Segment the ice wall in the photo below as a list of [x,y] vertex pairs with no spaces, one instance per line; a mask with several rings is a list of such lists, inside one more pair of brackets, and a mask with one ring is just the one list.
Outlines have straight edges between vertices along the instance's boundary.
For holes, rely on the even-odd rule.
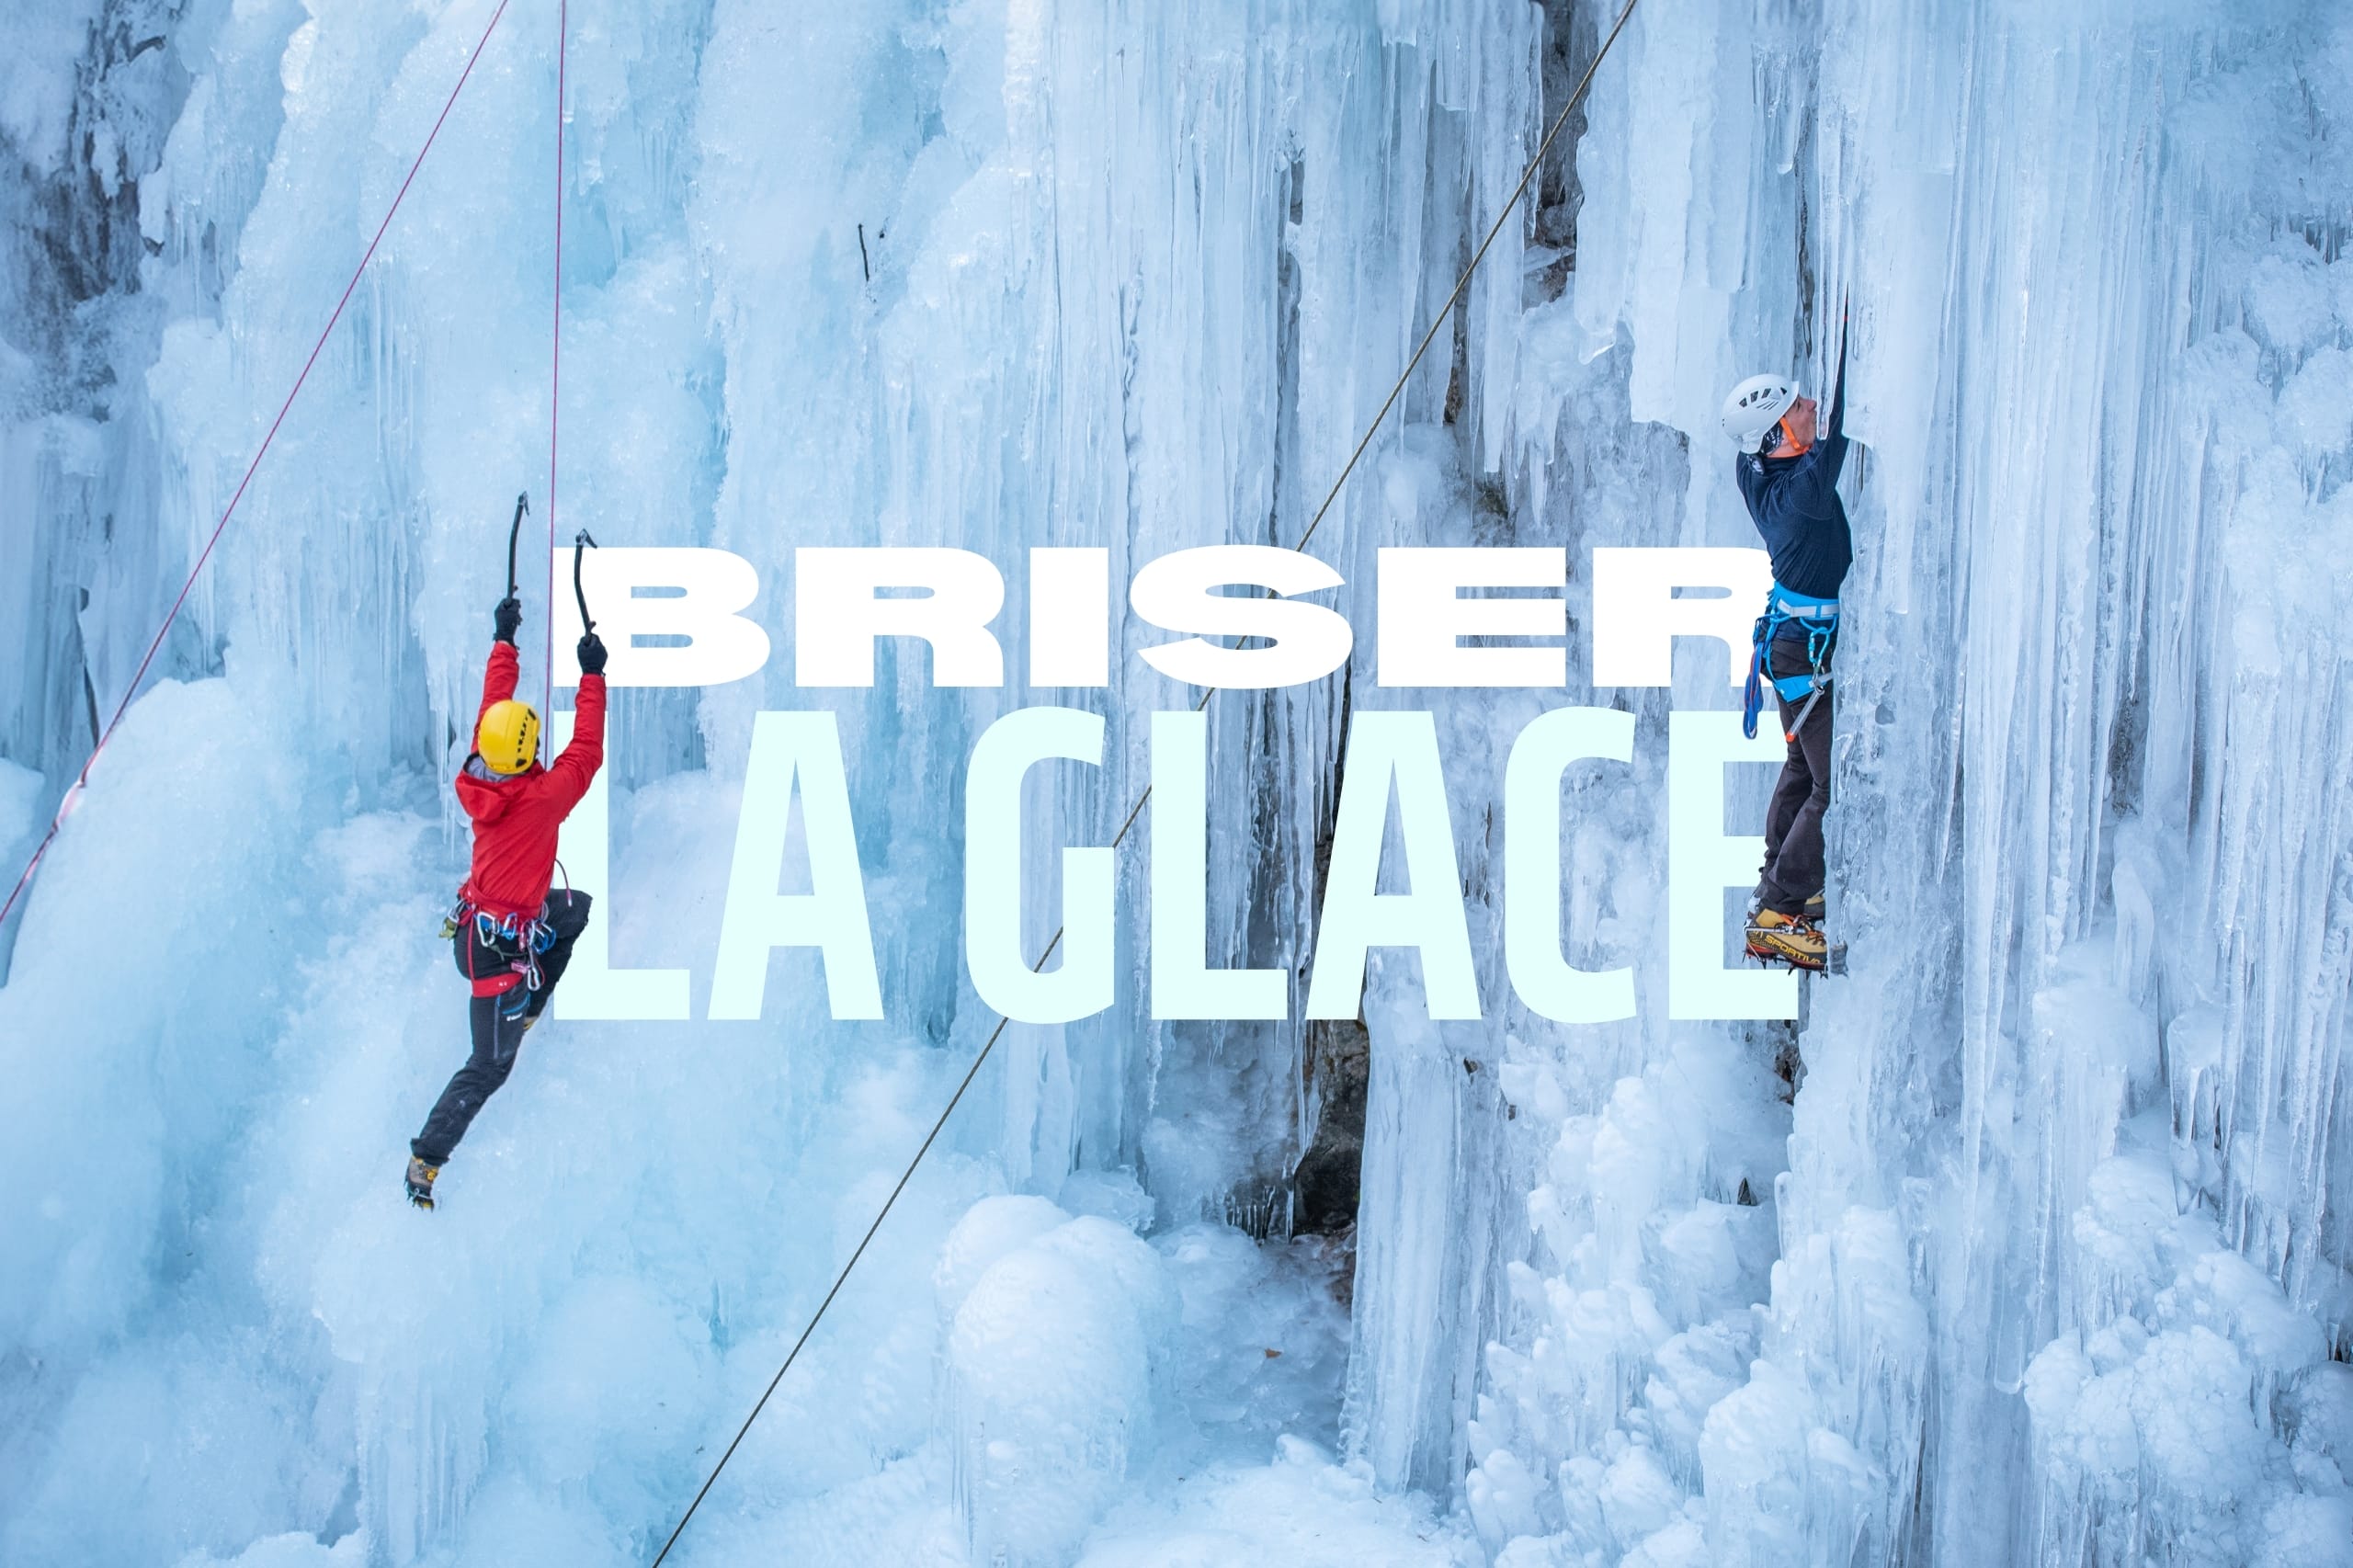
[[[2351,34],[2319,6],[1643,2],[1541,181],[1314,548],[1355,585],[1381,543],[1746,544],[1714,411],[1759,366],[1822,379],[1848,306],[1859,559],[1843,651],[1833,917],[1853,948],[1800,1034],[1665,1023],[1660,797],[1668,707],[1727,706],[1718,653],[1680,653],[1674,692],[1639,692],[1632,767],[1566,779],[1566,950],[1589,967],[1635,962],[1639,1018],[1563,1029],[1503,999],[1494,814],[1505,756],[1542,696],[1381,692],[1360,660],[1343,679],[1211,704],[1211,960],[1293,969],[1306,951],[1347,715],[1428,708],[1448,763],[1483,995],[1477,1023],[1432,1025],[1411,963],[1377,963],[1364,1006],[1370,1048],[1362,1200],[1345,1322],[1324,1251],[1256,1246],[1222,1221],[1283,1231],[1320,1087],[1297,1025],[1153,1026],[1135,939],[1149,820],[1124,851],[1121,1001],[1067,1029],[1017,1028],[694,1528],[688,1562],[2325,1562],[2349,1539],[2343,1366]],[[1289,544],[1302,528],[1610,19],[1597,6],[574,3],[565,125],[563,460],[558,517],[613,543],[716,543],[760,565],[779,658],[755,679],[703,694],[622,693],[614,710],[615,962],[689,971],[700,1012],[750,727],[767,707],[840,712],[890,1017],[832,1025],[814,964],[780,960],[759,1026],[553,1024],[446,1176],[429,1222],[391,1187],[403,1143],[459,1050],[447,955],[431,939],[463,849],[440,777],[463,750],[515,491],[543,509],[556,132],[552,8],[514,6],[22,919],[0,1018],[0,1059],[25,1123],[0,1210],[0,1557],[264,1563],[642,1561],[733,1432],[994,1020],[962,980],[962,762],[999,712],[1027,701],[1099,706],[1113,744],[1034,792],[1025,930],[1049,935],[1059,844],[1105,843],[1142,786],[1144,714],[1190,699],[1125,657],[1110,692],[936,691],[911,644],[870,695],[792,686],[786,564],[799,544],[956,544],[1006,570],[1012,629],[1031,544],[1106,543],[1117,575],[1160,551],[1223,540]],[[111,0],[10,20],[0,843],[41,818],[110,705],[493,7]]]
[[[838,695],[892,1018],[836,1030],[807,970],[783,963],[761,1027],[580,1026],[452,1164],[438,1232],[398,1207],[388,1181],[411,1123],[456,1060],[454,996],[430,934],[463,855],[439,782],[461,752],[510,496],[542,485],[555,120],[552,9],[512,8],[190,604],[160,687],[135,708],[30,902],[0,1019],[28,1115],[44,1119],[33,1197],[6,1222],[11,1560],[300,1559],[433,1560],[627,1562],[661,1537],[992,1022],[962,987],[957,926],[961,764],[983,723],[1029,693],[932,693],[918,654],[895,654],[872,699]],[[1538,16],[1516,5],[1420,8],[853,6],[805,17],[740,6],[580,6],[570,49],[562,513],[610,542],[726,544],[770,574],[759,610],[790,646],[784,565],[799,542],[957,542],[1000,561],[1021,623],[1027,545],[1105,541],[1118,571],[1176,543],[1297,538],[1463,252],[1465,226],[1516,178],[1537,86]],[[1298,1031],[1144,1028],[1132,985],[1118,1017],[1065,1031],[1018,1029],[703,1517],[688,1554],[724,1562],[788,1536],[849,1563],[968,1550],[977,1560],[1066,1561],[1123,1495],[1142,1508],[1099,1560],[1138,1561],[1137,1530],[1250,1537],[1249,1498],[1320,1496],[1356,1550],[1450,1561],[1464,1537],[1333,1463],[1345,1351],[1332,1279],[1183,1240],[1197,1217],[1275,1228],[1302,1133]],[[136,106],[144,140],[118,179],[140,244],[93,313],[106,325],[167,298],[114,375],[145,401],[74,428],[108,483],[133,466],[103,442],[153,442],[139,532],[74,555],[75,496],[43,477],[29,576],[59,589],[136,563],[134,599],[159,610],[212,523],[493,6],[193,6],[165,18],[188,98]],[[602,899],[619,963],[707,967],[752,711],[809,703],[786,661],[702,702],[625,692],[615,707],[616,858]],[[1158,1265],[1025,1328],[1042,1346],[1110,1324],[1095,1378],[1064,1365],[1066,1403],[1116,1414],[1075,1445],[1018,1388],[1021,1348],[924,1287],[958,1216],[1004,1189],[1061,1200],[1082,1224],[1148,1227],[1196,1321],[1154,1308]],[[1264,963],[1295,963],[1345,689],[1338,685],[1218,714],[1219,814],[1267,829],[1219,835],[1217,946]],[[1115,760],[1039,801],[1031,934],[1049,932],[1052,841],[1106,836],[1142,776],[1142,716],[1175,694],[1129,676],[1107,699]],[[150,982],[87,1008],[77,954],[116,928],[124,882],[147,867],[215,881],[141,926]],[[1516,353],[1517,234],[1472,300],[1481,359]],[[1327,519],[1325,543],[1361,579],[1392,507],[1368,484]],[[127,1440],[146,1444],[151,1507],[100,1512],[85,1482]],[[41,36],[58,74],[144,17],[121,7]],[[23,750],[53,790],[79,758],[70,727],[49,720]],[[1427,419],[1468,374],[1436,358],[1402,412]],[[1040,1431],[1011,1481],[987,1468],[1006,1422]],[[65,676],[29,662],[11,695],[47,713]],[[544,628],[543,555],[524,561],[532,633]],[[68,648],[61,610],[41,609],[27,643]],[[135,640],[148,612],[109,608],[108,636]],[[82,179],[70,140],[32,172]],[[84,1131],[111,1114],[133,1153]]]
[[[188,62],[209,27],[173,27],[163,5],[102,6],[95,3],[37,7],[6,20],[0,88],[0,311],[8,324],[0,336],[0,499],[11,524],[0,533],[0,641],[10,674],[0,698],[0,747],[16,765],[44,771],[37,812],[45,826],[69,766],[91,742],[101,692],[110,708],[139,656],[169,562],[162,532],[152,527],[159,460],[143,377],[164,320],[220,278],[191,268],[166,280],[143,276],[138,178],[153,170],[193,84]],[[14,823],[3,824],[18,867],[28,851]],[[186,639],[174,651],[183,662],[201,666],[204,653]]]
[[[2347,1556],[2344,1175],[2346,667],[2324,602],[2341,595],[2345,445],[2344,189],[2353,104],[2343,22],[2300,7],[1825,7],[1797,28],[1762,7],[1696,6],[1647,10],[1582,142],[1578,328],[1630,349],[1631,408],[1689,433],[1695,466],[1685,538],[1739,531],[1712,401],[1739,372],[1795,358],[1816,377],[1851,302],[1858,568],[1847,583],[1830,915],[1854,947],[1853,973],[1812,992],[1768,1287],[1743,1245],[1694,1246],[1723,1191],[1677,1161],[1645,1102],[1685,1082],[1669,1038],[1614,1088],[1555,1096],[1574,1052],[1524,1068],[1529,1096],[1563,1113],[1529,1207],[1538,1241],[1488,1364],[1468,1496],[1487,1543],[1513,1561],[2336,1562]],[[1734,1113],[1683,1138],[1711,1152],[1756,1115]]]

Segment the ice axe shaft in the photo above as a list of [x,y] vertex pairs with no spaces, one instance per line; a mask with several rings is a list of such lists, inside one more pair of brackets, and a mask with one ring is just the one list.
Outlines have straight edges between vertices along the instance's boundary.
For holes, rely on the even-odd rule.
[[521,523],[528,511],[528,493],[519,493],[510,529],[506,597],[511,599],[519,597],[516,576],[517,551]]
[[590,616],[583,587],[582,570],[585,548],[597,548],[597,543],[586,530],[581,529],[575,537],[574,575],[575,593],[585,633],[593,632],[596,623]]
[[1829,687],[1829,676],[1817,676],[1813,689],[1795,720],[1784,734],[1785,744],[1796,744],[1798,736],[1813,709]]

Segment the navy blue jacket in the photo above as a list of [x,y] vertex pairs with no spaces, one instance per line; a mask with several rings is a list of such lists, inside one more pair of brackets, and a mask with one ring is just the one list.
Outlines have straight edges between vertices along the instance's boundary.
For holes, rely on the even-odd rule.
[[1799,594],[1823,598],[1836,598],[1853,557],[1849,525],[1836,487],[1848,444],[1843,433],[1844,351],[1827,425],[1812,449],[1799,456],[1777,460],[1745,453],[1737,459],[1738,484],[1768,551],[1774,582]]

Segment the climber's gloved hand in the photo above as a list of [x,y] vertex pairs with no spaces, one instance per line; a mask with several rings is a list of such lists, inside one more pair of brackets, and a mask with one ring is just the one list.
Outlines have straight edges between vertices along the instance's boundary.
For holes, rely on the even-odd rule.
[[514,645],[522,618],[522,607],[517,598],[510,597],[501,600],[494,609],[495,640]]
[[583,674],[602,676],[606,668],[608,651],[600,639],[592,631],[581,637],[576,649],[578,665]]

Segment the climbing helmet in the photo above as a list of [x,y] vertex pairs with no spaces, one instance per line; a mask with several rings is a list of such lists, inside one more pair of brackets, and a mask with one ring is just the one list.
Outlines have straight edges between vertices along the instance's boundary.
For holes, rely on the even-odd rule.
[[1767,374],[1750,377],[1738,384],[1728,396],[1722,408],[1722,420],[1724,432],[1741,451],[1753,453],[1767,449],[1774,431],[1797,401],[1799,392],[1795,383],[1787,378]]
[[482,715],[475,739],[475,748],[490,771],[506,777],[527,771],[537,756],[540,718],[529,704],[512,699],[492,703]]

